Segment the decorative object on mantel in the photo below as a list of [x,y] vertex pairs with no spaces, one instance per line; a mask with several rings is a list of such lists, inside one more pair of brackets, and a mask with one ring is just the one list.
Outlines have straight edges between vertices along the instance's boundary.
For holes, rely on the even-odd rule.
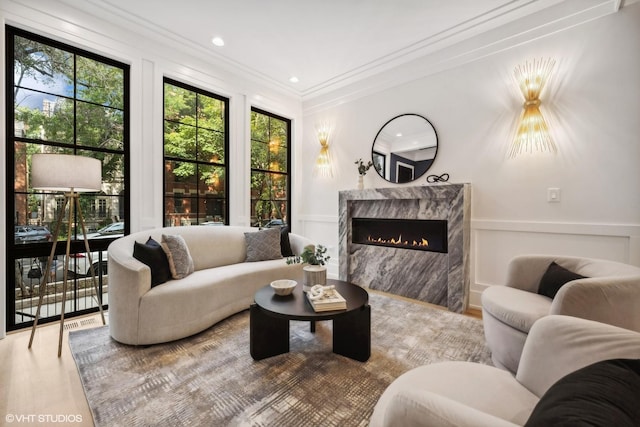
[[303,251],[299,256],[289,257],[286,261],[287,264],[304,263],[309,264],[303,268],[303,290],[308,291],[313,285],[326,285],[326,281],[327,269],[324,264],[331,258],[327,253],[327,249],[322,245],[317,245],[316,247],[310,246],[305,247]]
[[514,74],[525,100],[522,113],[517,131],[508,157],[513,158],[524,152],[542,151],[556,152],[557,148],[550,136],[547,124],[539,108],[541,103],[539,97],[555,65],[555,61],[550,59],[528,62],[515,68]]
[[444,173],[440,175],[431,175],[427,176],[427,182],[429,183],[448,182],[449,178],[449,174],[448,173]]
[[438,148],[438,138],[434,127],[426,118],[420,115],[411,113],[397,116],[388,121],[377,133],[372,146],[372,159],[377,173],[385,180],[392,183],[408,183],[421,177],[430,169],[436,157]]
[[317,127],[317,136],[321,146],[320,152],[316,160],[315,173],[322,177],[329,178],[333,177],[333,168],[328,144],[331,128],[326,122]]
[[363,179],[369,169],[373,166],[373,162],[371,161],[365,164],[362,159],[363,158],[359,158],[355,163],[358,167],[358,171],[359,175],[358,180],[358,184],[357,188],[361,191],[364,187],[364,184]]

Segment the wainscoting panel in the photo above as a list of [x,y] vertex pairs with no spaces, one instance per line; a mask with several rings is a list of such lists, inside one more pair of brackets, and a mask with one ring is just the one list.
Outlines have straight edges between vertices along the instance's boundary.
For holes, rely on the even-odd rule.
[[327,247],[328,253],[331,257],[327,266],[327,273],[329,278],[338,279],[339,275],[338,230],[338,216],[312,215],[297,215],[298,220],[294,226],[294,233],[302,235],[321,245]]
[[584,224],[566,223],[472,220],[472,268],[470,306],[474,308],[481,308],[480,295],[487,286],[504,284],[508,262],[515,256],[525,254],[547,254],[588,257],[606,259],[640,266],[638,243],[640,232],[640,226],[635,225]]

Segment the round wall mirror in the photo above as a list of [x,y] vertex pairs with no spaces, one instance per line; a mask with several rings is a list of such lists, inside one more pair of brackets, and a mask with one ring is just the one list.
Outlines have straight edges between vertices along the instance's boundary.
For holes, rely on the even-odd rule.
[[383,125],[375,137],[372,148],[372,159],[373,165],[379,175],[386,180],[393,183],[407,183],[419,178],[430,168],[437,154],[438,140],[436,132],[432,124],[424,117],[417,114],[404,114],[393,118]]

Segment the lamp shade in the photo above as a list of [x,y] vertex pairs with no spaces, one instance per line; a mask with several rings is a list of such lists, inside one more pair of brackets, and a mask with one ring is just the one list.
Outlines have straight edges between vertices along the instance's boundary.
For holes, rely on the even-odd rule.
[[34,154],[32,158],[31,181],[31,187],[35,189],[53,191],[96,192],[101,190],[102,180],[102,173],[101,162],[96,159],[88,157],[62,154]]

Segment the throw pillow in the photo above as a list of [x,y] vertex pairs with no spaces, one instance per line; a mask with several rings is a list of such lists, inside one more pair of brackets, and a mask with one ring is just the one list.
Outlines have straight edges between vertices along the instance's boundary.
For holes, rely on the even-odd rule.
[[553,299],[561,287],[567,282],[584,278],[586,277],[573,272],[572,272],[554,262],[552,262],[541,279],[538,289],[538,294],[546,296]]
[[280,245],[280,231],[276,227],[254,232],[249,232],[245,233],[246,251],[246,262],[252,262],[282,258],[282,255]]
[[575,426],[614,426],[618,427],[637,426],[640,419],[640,406],[638,400],[640,393],[640,360],[622,359],[613,359],[595,363],[565,376],[549,388],[535,407],[524,427]]
[[150,267],[151,271],[151,287],[164,283],[169,280],[171,276],[167,258],[164,250],[159,243],[150,237],[145,244],[134,242],[133,257],[137,259]]
[[289,236],[289,230],[288,226],[281,228],[280,241],[281,255],[284,257],[289,257],[294,256],[290,243]]
[[170,271],[173,279],[181,279],[194,272],[194,263],[189,251],[189,250],[183,237],[179,235],[163,235],[161,244],[167,256]]

